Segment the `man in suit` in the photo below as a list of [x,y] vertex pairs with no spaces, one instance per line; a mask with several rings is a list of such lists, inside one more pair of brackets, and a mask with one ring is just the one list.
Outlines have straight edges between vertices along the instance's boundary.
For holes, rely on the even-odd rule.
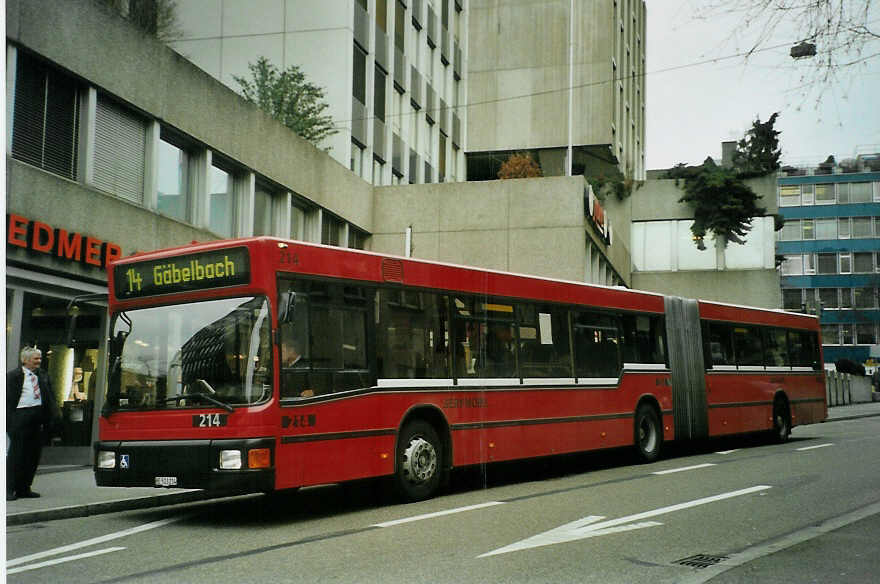
[[6,415],[9,444],[6,460],[6,494],[7,502],[21,497],[32,498],[41,496],[30,488],[38,465],[43,442],[43,431],[48,429],[60,421],[60,413],[56,403],[50,380],[46,372],[40,369],[42,354],[40,350],[34,347],[25,347],[20,354],[22,366],[7,372],[6,392],[7,396]]

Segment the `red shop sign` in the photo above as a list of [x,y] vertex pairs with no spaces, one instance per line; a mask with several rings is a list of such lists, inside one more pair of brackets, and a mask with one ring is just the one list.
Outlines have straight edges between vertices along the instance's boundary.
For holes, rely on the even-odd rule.
[[119,245],[77,232],[69,232],[65,229],[55,228],[45,223],[14,214],[7,214],[7,244],[67,260],[105,269],[109,261],[121,257],[122,251]]

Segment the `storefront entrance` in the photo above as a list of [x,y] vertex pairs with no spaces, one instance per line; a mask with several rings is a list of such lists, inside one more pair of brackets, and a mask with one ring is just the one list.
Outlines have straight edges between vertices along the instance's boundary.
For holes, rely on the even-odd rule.
[[[99,382],[104,364],[101,355],[101,340],[106,337],[106,307],[95,304],[80,304],[76,320],[76,332],[69,346],[67,337],[68,304],[75,296],[103,291],[100,287],[53,276],[36,275],[42,282],[24,280],[17,276],[30,275],[23,270],[11,268],[8,274],[6,295],[7,369],[20,365],[19,351],[26,346],[37,346],[43,353],[42,367],[50,377],[55,398],[61,409],[62,421],[60,435],[55,436],[46,444],[52,447],[90,447],[92,441],[95,404],[101,386]],[[77,285],[79,289],[71,289],[67,286],[47,285],[46,279],[55,284]],[[44,458],[59,459],[44,450]]]

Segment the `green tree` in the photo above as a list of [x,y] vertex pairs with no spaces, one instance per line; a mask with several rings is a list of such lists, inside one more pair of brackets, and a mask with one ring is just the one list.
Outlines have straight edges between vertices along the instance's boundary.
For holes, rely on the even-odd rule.
[[773,127],[780,113],[776,112],[772,114],[768,120],[762,123],[759,117],[754,121],[752,127],[738,143],[733,158],[734,167],[741,178],[748,178],[766,175],[779,169],[781,154],[778,137],[780,133]]
[[753,190],[743,183],[735,170],[717,166],[711,158],[707,158],[703,165],[685,177],[684,194],[678,201],[691,204],[694,209],[694,223],[691,229],[698,249],[704,249],[703,240],[707,232],[711,231],[725,242],[745,243],[745,236],[751,228],[751,218],[765,213],[767,209],[757,206],[758,197]]
[[298,66],[292,65],[282,72],[262,56],[248,66],[251,73],[251,80],[234,75],[234,80],[239,84],[243,97],[310,142],[317,145],[325,138],[335,134],[339,131],[333,125],[332,117],[324,113],[329,106],[324,100],[324,92],[322,88],[308,81]]

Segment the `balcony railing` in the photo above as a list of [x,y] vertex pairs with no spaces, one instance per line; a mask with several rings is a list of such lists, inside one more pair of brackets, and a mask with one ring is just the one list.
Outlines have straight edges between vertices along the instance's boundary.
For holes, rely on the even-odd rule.
[[411,66],[411,73],[410,96],[412,105],[417,109],[421,109],[422,103],[422,76],[416,68],[415,66]]
[[428,8],[427,15],[427,39],[428,45],[432,48],[436,48],[435,36],[436,38],[436,21],[437,23],[436,13],[432,9]]
[[445,66],[449,64],[449,32],[447,28],[443,26],[440,27],[441,51],[441,61],[443,64]]

